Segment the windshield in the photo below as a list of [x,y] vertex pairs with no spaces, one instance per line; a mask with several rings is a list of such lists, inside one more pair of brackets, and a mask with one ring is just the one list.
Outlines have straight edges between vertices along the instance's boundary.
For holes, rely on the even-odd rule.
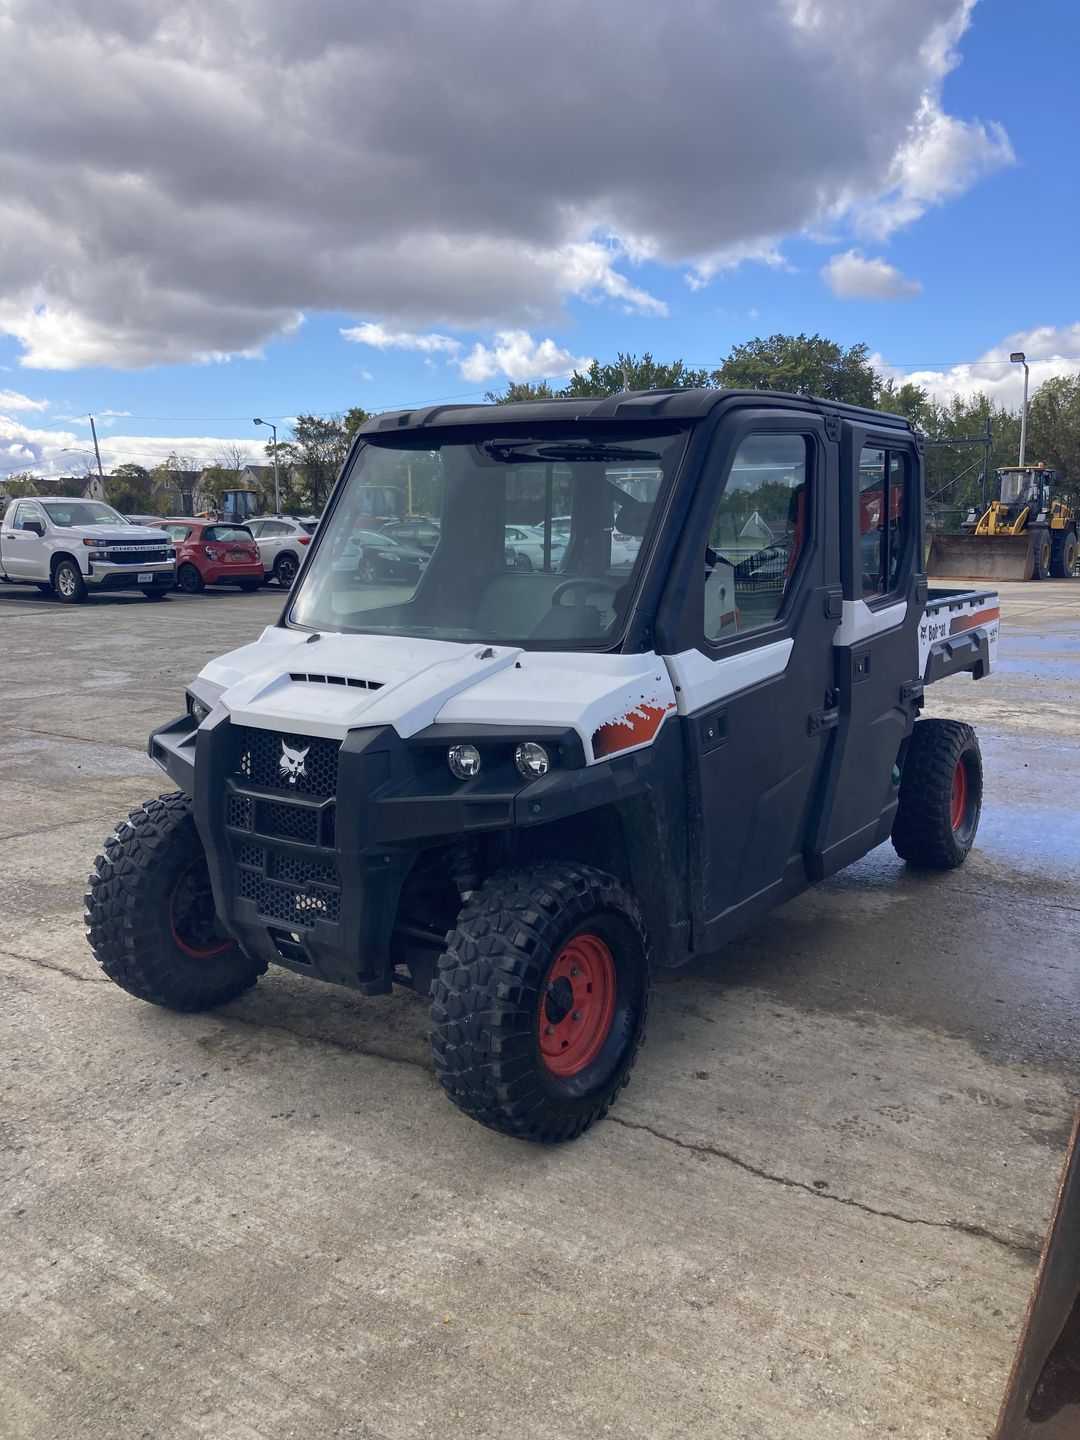
[[64,527],[103,524],[115,524],[127,527],[132,523],[111,507],[100,502],[80,500],[57,502],[42,502],[52,524]]
[[[586,425],[543,437],[509,435],[462,441],[460,432],[444,443],[403,444],[401,437],[375,437],[358,451],[292,604],[290,620],[311,629],[511,644],[534,648],[607,648],[622,631],[653,521],[656,502],[681,457],[687,431],[674,428],[643,431]],[[372,521],[371,494],[393,492],[405,533],[397,544]],[[407,535],[410,521],[426,528],[423,549]]]

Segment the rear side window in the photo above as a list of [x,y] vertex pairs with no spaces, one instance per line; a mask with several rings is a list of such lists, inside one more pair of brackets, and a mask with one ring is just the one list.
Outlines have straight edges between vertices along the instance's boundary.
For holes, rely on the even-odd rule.
[[859,468],[859,550],[863,598],[869,601],[894,593],[901,583],[911,524],[910,479],[911,469],[909,456],[904,452],[891,451],[882,447],[863,447]]
[[712,641],[724,640],[771,625],[778,617],[806,545],[811,511],[807,437],[795,434],[763,433],[747,436],[739,447],[711,522],[705,557],[705,636]]

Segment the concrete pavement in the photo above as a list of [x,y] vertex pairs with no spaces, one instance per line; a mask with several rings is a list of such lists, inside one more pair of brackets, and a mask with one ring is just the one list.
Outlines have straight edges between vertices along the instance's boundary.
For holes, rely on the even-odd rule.
[[1077,782],[1080,777],[1080,582],[1003,587],[1002,667],[996,678],[933,686],[929,712],[966,717],[980,728],[989,772],[980,847],[957,876],[911,876],[887,847],[774,915],[744,942],[659,984],[649,1042],[612,1117],[575,1145],[547,1152],[485,1132],[449,1107],[430,1073],[424,1004],[406,993],[372,1001],[275,971],[223,1012],[184,1018],[138,1004],[99,976],[81,933],[81,892],[93,853],[125,809],[163,786],[142,752],[148,728],[181,708],[183,685],[209,656],[253,637],[281,606],[273,592],[175,597],[155,607],[122,596],[77,609],[0,586],[5,682],[0,708],[0,1236],[0,1436],[47,1440],[441,1437],[734,1437],[738,1439],[986,1436],[1000,1397],[1054,1193],[1076,1089],[1080,1011]]

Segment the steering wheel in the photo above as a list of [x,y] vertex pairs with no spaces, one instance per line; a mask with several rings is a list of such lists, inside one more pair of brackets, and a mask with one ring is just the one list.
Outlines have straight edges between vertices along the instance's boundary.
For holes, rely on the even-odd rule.
[[[613,596],[622,587],[623,581],[615,581],[605,578],[575,577],[560,583],[552,593],[551,600],[552,607],[562,606],[562,596],[573,590],[605,591]],[[577,601],[578,605],[585,604],[584,600]]]

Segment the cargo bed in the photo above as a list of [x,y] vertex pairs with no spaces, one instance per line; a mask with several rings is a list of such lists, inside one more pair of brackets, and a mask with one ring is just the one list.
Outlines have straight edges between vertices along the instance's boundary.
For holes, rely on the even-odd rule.
[[926,608],[918,632],[920,673],[925,684],[957,673],[970,672],[977,680],[990,673],[996,660],[1000,621],[999,595],[994,589],[969,589],[933,587],[929,590]]

